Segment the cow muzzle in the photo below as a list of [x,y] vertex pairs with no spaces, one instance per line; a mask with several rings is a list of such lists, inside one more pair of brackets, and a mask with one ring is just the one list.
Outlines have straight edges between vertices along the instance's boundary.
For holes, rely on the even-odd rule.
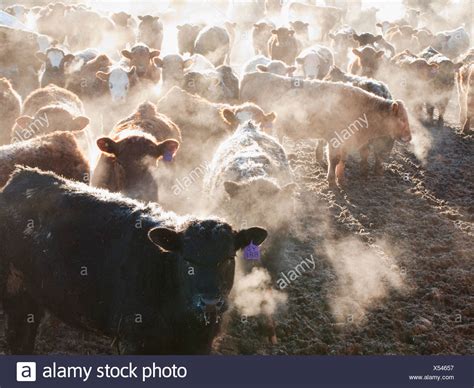
[[199,307],[203,314],[205,324],[208,325],[214,322],[219,323],[221,316],[221,312],[225,305],[225,301],[222,297],[212,298],[200,296],[199,301]]

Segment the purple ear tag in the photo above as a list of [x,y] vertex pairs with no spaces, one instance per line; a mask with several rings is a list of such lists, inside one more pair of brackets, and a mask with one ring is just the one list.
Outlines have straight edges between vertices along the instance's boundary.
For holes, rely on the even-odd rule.
[[244,258],[248,260],[259,260],[260,258],[260,251],[259,246],[253,244],[253,241],[251,241],[251,243],[247,246],[244,249]]
[[171,162],[173,159],[173,153],[171,151],[167,150],[166,150],[163,157],[163,160],[167,162]]

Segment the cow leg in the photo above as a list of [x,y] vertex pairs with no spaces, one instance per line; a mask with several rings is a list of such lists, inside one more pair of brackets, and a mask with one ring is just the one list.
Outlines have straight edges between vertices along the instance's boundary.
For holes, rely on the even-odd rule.
[[336,172],[335,172],[337,164],[339,163],[339,155],[335,149],[334,149],[330,146],[328,150],[328,169],[327,178],[330,189],[336,187]]
[[320,139],[318,139],[315,151],[315,157],[317,162],[319,163],[323,162],[324,158],[324,141]]
[[335,171],[337,179],[338,184],[341,186],[345,185],[346,182],[345,177],[344,170],[345,172],[345,160],[341,159],[337,165],[336,164],[336,169]]
[[269,341],[272,345],[276,345],[278,342],[276,331],[275,323],[273,318],[271,315],[267,315],[267,321],[268,337]]
[[361,169],[361,174],[363,177],[367,177],[368,175],[368,163],[369,151],[369,147],[370,146],[366,145],[361,148],[360,149],[359,151],[361,159],[360,165]]
[[3,306],[6,317],[6,336],[8,345],[12,354],[33,354],[34,350],[34,346],[38,328],[44,315],[43,311],[30,295],[23,291],[13,295],[7,295],[3,302]]
[[338,184],[341,186],[345,185],[346,181],[344,171],[345,173],[345,166],[347,155],[346,151],[341,149],[340,154],[339,162],[336,166],[335,174],[336,174]]
[[467,134],[466,133],[470,132],[470,117],[467,117],[465,121],[462,129],[462,133],[463,133]]
[[432,105],[427,104],[426,107],[428,118],[429,121],[432,122],[434,118],[434,106]]
[[437,106],[438,112],[438,126],[440,126],[440,127],[444,125],[444,115],[446,110],[447,104],[448,103],[442,103]]
[[383,153],[375,152],[375,156],[374,173],[375,175],[382,176],[383,174]]

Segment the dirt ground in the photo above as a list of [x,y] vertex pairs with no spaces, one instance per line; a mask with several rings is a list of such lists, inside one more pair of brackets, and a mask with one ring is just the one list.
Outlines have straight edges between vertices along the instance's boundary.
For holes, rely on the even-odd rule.
[[[325,178],[325,165],[316,162],[312,142],[299,143],[290,153],[291,163],[299,186],[294,227],[274,278],[286,273],[306,258],[314,258],[315,267],[305,271],[283,290],[288,296],[287,304],[276,314],[278,344],[271,345],[265,336],[262,321],[254,317],[244,320],[234,311],[227,316],[223,333],[215,340],[213,353],[218,354],[297,354],[301,355],[392,354],[472,354],[474,350],[473,243],[472,227],[473,215],[474,155],[473,136],[460,134],[453,115],[448,117],[448,124],[443,128],[431,127],[432,146],[423,164],[398,143],[385,165],[384,177],[371,175],[365,180],[361,178],[357,159],[349,160],[346,171],[347,187],[329,191]],[[36,348],[38,354],[111,354],[115,352],[110,339],[76,331],[60,323],[49,321],[42,325]],[[6,353],[5,339],[0,335],[0,353]],[[0,334],[3,326],[3,315],[0,315]]]

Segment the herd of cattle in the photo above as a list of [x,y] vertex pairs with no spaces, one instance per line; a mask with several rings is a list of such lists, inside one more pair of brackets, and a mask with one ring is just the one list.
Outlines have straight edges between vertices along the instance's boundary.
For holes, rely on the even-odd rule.
[[[218,1],[205,3],[225,16],[208,23],[189,1],[171,1],[168,9],[159,16],[100,11],[85,5],[57,2],[39,6],[12,5],[0,10],[0,188],[0,230],[3,240],[0,249],[0,298],[6,318],[6,337],[11,353],[33,353],[38,327],[46,310],[68,324],[110,335],[122,353],[208,353],[220,326],[221,314],[227,310],[236,268],[248,273],[257,257],[270,272],[293,215],[294,179],[282,139],[316,139],[326,145],[329,187],[334,190],[344,183],[344,168],[347,157],[356,151],[360,156],[362,174],[369,174],[369,152],[373,152],[375,174],[383,173],[383,162],[396,142],[409,143],[412,139],[411,120],[444,130],[444,118],[449,101],[458,105],[461,131],[468,134],[474,110],[474,50],[470,48],[468,5],[463,17],[443,19],[434,7],[439,1],[404,1],[405,17],[395,20],[378,20],[376,8],[363,9],[358,1],[290,1],[255,0],[242,2]],[[169,201],[171,188],[177,179],[185,180],[211,158],[201,177],[192,177],[191,197],[175,195],[175,203],[187,201],[185,216]],[[244,254],[235,262],[235,255],[240,249]]]

